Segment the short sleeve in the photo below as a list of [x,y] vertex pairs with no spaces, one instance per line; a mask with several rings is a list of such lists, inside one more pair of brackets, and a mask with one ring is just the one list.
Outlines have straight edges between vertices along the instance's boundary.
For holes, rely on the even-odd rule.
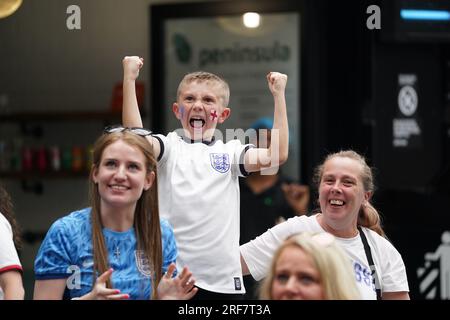
[[254,145],[250,144],[246,144],[244,145],[239,142],[241,141],[235,140],[234,156],[233,163],[233,172],[236,176],[245,177],[249,175],[249,174],[245,169],[244,162],[245,154],[247,150],[254,147]]
[[384,257],[381,261],[382,267],[382,286],[383,292],[392,292],[409,291],[406,269],[402,258],[400,254],[394,246],[389,243],[387,243],[383,252]]
[[57,220],[51,227],[42,243],[35,260],[35,276],[36,280],[56,279],[67,278],[72,274],[70,267],[75,264],[71,258],[71,251],[73,251],[73,242],[70,235],[69,228],[66,227],[63,221]]
[[162,245],[163,253],[163,273],[165,273],[171,263],[176,263],[176,260],[178,252],[176,242],[174,235],[173,230],[169,223],[165,220],[161,220]]
[[0,213],[0,273],[12,270],[17,270],[21,271],[22,269],[18,256],[17,252],[14,245],[13,238],[12,230],[10,225],[8,221]]
[[164,164],[167,160],[168,156],[170,152],[170,143],[168,143],[169,139],[165,136],[161,134],[156,134],[151,136],[156,139],[159,142],[160,146],[160,153],[157,160],[159,165],[160,165]]

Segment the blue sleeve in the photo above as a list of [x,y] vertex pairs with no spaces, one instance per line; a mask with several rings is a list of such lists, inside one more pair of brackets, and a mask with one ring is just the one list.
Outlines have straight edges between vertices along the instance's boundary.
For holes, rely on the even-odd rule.
[[57,220],[51,227],[42,243],[35,260],[35,276],[36,280],[55,279],[68,278],[72,273],[70,270],[70,266],[75,264],[71,260],[70,250],[73,250],[73,242],[62,220]]
[[[176,242],[172,228],[168,222],[164,220],[161,220],[162,245],[163,255],[163,264],[162,268],[163,268],[162,272],[164,273],[167,271],[168,267],[172,262],[176,263],[177,254],[178,254]],[[175,271],[174,276],[178,273]]]

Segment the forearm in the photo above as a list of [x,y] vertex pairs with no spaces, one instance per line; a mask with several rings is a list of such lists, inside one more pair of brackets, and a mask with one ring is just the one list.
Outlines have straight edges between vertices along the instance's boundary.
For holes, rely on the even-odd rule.
[[4,300],[24,300],[24,291],[20,272],[11,271],[0,275],[0,285],[4,293]]
[[141,118],[137,100],[136,95],[135,80],[131,80],[124,77],[123,84],[123,100],[122,121],[124,126],[129,127],[143,127],[142,119]]
[[287,117],[286,102],[284,92],[283,93],[275,94],[274,97],[274,122],[271,134],[271,143],[269,149],[272,160],[276,152],[278,154],[278,158],[279,164],[283,163],[288,159],[289,140],[288,121]]
[[36,280],[35,282],[33,298],[35,300],[62,300],[63,296],[66,286],[66,279],[52,279],[50,280]]
[[7,288],[4,292],[4,299],[7,300],[22,300],[24,299],[24,295],[25,293],[23,288],[21,284],[20,286],[14,286],[10,288]]
[[14,284],[8,285],[3,288],[4,294],[4,299],[7,300],[23,300],[25,294],[24,289],[22,283],[22,281],[19,282]]
[[383,300],[410,300],[409,293],[407,292],[383,292],[382,297]]

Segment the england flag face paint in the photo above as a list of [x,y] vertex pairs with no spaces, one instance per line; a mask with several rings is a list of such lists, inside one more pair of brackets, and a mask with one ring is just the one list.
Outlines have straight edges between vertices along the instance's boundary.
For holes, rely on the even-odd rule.
[[217,122],[218,118],[218,117],[217,113],[215,109],[212,109],[210,113],[210,120],[214,122]]

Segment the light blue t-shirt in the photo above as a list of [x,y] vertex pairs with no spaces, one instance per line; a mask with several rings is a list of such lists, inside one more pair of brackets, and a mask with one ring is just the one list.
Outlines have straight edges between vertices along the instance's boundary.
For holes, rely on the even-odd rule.
[[[84,208],[57,220],[50,228],[40,248],[35,261],[35,280],[60,279],[68,279],[64,295],[64,299],[79,297],[88,293],[92,290],[93,278],[93,267],[91,213],[91,208]],[[141,252],[136,251],[137,244],[134,227],[124,232],[117,232],[104,228],[103,233],[109,256],[109,264],[114,270],[112,277],[113,287],[130,295],[130,299],[151,299],[151,276],[148,261]],[[172,228],[166,220],[161,219],[162,248],[163,252],[163,268],[162,273],[166,272],[169,264],[176,261],[177,249]]]

